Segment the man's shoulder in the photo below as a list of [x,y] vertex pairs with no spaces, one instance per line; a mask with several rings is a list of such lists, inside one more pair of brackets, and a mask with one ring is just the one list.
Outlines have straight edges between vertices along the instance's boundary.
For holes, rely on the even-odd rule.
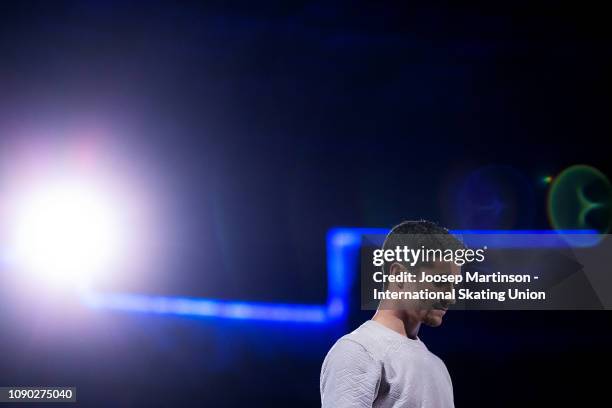
[[373,374],[379,372],[382,362],[376,353],[376,349],[371,347],[361,336],[356,335],[352,332],[342,337],[336,341],[327,354],[322,364],[321,377],[322,384],[330,377],[344,377],[348,375],[362,375],[365,373]]
[[339,359],[347,361],[366,360],[375,360],[374,356],[369,351],[361,342],[353,339],[347,334],[336,341],[327,354],[326,360]]
[[372,360],[379,361],[383,359],[389,347],[386,341],[376,331],[371,328],[371,323],[366,322],[350,333],[347,334],[338,339],[330,351],[330,353],[355,354],[367,354]]

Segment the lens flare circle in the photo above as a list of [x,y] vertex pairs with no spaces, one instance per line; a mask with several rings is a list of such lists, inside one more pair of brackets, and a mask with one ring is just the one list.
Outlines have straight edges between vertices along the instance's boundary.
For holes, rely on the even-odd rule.
[[609,180],[602,172],[591,166],[585,165],[575,165],[567,168],[556,177],[550,188],[548,196],[548,215],[552,226],[556,229],[594,229],[603,234],[609,232],[612,226],[612,186]]

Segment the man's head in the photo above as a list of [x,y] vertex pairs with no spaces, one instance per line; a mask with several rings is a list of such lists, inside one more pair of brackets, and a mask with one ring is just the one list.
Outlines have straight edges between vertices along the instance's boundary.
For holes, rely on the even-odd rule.
[[[443,261],[439,255],[446,250],[452,251],[464,248],[463,244],[446,229],[430,221],[421,220],[419,221],[405,221],[394,227],[387,236],[383,245],[383,250],[394,250],[398,247],[420,250],[419,255],[415,260],[414,256],[411,262],[400,261],[386,262],[383,266],[383,270],[386,275],[398,275],[404,272],[412,272],[419,281],[422,273],[432,276],[437,275],[460,275],[460,267],[453,262]],[[398,301],[391,305],[392,308],[401,310],[425,324],[435,327],[440,325],[448,307],[455,301],[442,299],[430,300],[408,301]],[[430,292],[450,292],[453,288],[453,283],[416,282],[414,283],[389,283],[386,289],[402,291],[415,291],[426,290]]]

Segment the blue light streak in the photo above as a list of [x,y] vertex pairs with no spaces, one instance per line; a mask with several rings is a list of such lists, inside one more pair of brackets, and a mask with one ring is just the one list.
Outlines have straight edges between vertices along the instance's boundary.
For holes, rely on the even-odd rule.
[[[382,228],[332,228],[327,235],[327,252],[328,296],[326,305],[291,304],[235,301],[224,301],[202,298],[172,297],[134,294],[83,292],[82,297],[83,303],[90,308],[167,315],[259,321],[303,323],[308,324],[331,324],[344,322],[347,318],[349,293],[354,282],[362,236],[367,235],[384,237],[390,230]],[[557,246],[562,244],[562,235],[593,235],[598,233],[590,230],[572,231],[536,230],[509,231],[492,230],[454,230],[450,233],[458,235],[469,235],[470,241],[479,235],[534,235],[529,245],[540,246]],[[503,242],[487,241],[488,246],[515,247],[516,243],[511,239]]]
[[324,306],[316,305],[283,304],[273,303],[235,302],[196,298],[153,296],[134,294],[104,294],[92,292],[87,292],[82,295],[83,302],[89,307],[96,309],[104,309],[124,311],[183,316],[214,317],[232,319],[274,321],[283,322],[324,323],[327,318],[327,310]]

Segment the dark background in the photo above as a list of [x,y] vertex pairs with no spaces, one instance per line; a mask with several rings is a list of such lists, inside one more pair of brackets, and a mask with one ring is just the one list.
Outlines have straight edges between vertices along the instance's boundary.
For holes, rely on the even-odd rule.
[[[553,176],[572,164],[590,164],[610,176],[611,28],[603,7],[592,4],[493,2],[478,4],[424,6],[397,2],[299,2],[21,1],[0,3],[0,117],[3,143],[24,137],[13,129],[45,126],[55,131],[40,138],[61,139],[61,130],[91,122],[118,129],[107,141],[129,161],[143,163],[162,199],[159,204],[167,244],[155,268],[111,289],[156,294],[321,304],[326,300],[325,235],[336,226],[389,227],[405,219],[430,218],[450,228],[517,229],[548,229],[545,176]],[[353,310],[346,326],[237,322],[90,311],[77,304],[44,303],[30,293],[11,294],[30,303],[17,307],[4,295],[0,315],[0,385],[77,385],[80,406],[281,406],[306,407],[319,405],[318,380],[321,363],[331,343],[369,316]],[[609,402],[606,371],[611,363],[612,316],[607,312],[454,312],[440,329],[424,329],[421,338],[445,361],[454,381],[456,406],[553,406]]]

